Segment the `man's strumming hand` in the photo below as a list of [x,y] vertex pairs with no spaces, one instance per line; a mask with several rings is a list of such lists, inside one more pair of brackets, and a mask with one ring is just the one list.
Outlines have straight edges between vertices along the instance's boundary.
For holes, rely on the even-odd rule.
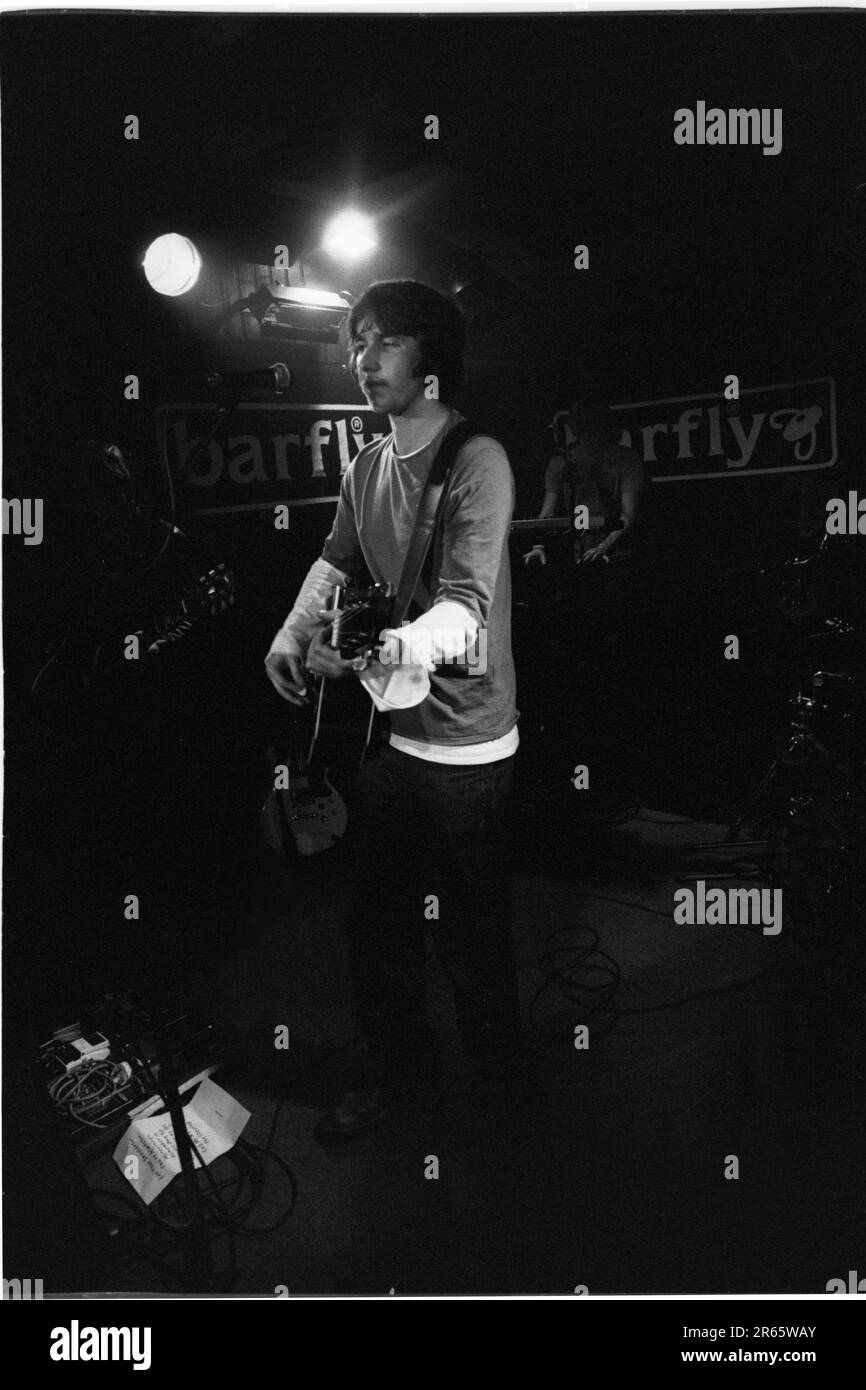
[[293,704],[302,706],[306,704],[306,683],[301,659],[297,656],[279,652],[272,652],[267,656],[265,664],[268,677],[281,697]]

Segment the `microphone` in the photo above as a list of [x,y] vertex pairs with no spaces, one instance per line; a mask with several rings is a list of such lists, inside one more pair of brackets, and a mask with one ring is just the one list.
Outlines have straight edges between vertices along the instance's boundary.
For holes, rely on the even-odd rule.
[[210,372],[206,374],[206,382],[209,389],[216,391],[229,391],[233,392],[249,390],[260,391],[270,391],[276,394],[282,394],[289,389],[293,380],[293,374],[283,362],[277,362],[266,368],[246,371]]

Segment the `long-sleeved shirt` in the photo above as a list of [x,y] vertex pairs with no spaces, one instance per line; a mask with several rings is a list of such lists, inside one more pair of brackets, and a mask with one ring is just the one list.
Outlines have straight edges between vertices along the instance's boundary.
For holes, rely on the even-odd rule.
[[[453,750],[453,760],[468,761],[507,756],[517,748],[514,668],[510,635],[511,594],[508,537],[514,502],[513,476],[502,446],[492,438],[476,435],[461,448],[453,465],[441,531],[434,542],[430,578],[430,606],[425,616],[401,632],[411,649],[424,635],[422,662],[429,674],[429,692],[417,705],[390,711],[392,744],[427,758],[442,749]],[[452,410],[436,437],[422,449],[403,457],[396,455],[392,434],[362,449],[344,475],[336,516],[320,560],[313,565],[292,611],[270,650],[304,654],[330,586],[365,566],[374,580],[396,593],[422,493],[444,433],[462,418]],[[484,639],[479,646],[484,658],[467,677],[429,669],[435,662],[448,661],[477,635]]]

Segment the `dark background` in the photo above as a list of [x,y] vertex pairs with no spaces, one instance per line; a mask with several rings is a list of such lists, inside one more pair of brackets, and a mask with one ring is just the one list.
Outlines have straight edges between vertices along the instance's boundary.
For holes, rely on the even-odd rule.
[[[263,871],[255,817],[267,779],[265,749],[282,715],[262,672],[262,657],[329,525],[330,508],[300,509],[287,546],[267,515],[199,518],[179,512],[195,564],[227,559],[236,568],[235,610],[157,665],[134,671],[105,658],[88,693],[65,667],[30,689],[52,645],[69,627],[94,641],[128,631],[129,616],[161,601],[126,578],[107,483],[80,452],[85,438],[118,442],[129,456],[137,498],[146,515],[169,514],[153,424],[156,406],[179,397],[188,374],[206,365],[255,367],[284,356],[296,372],[295,400],[361,402],[335,347],[276,350],[239,325],[216,335],[196,301],[239,287],[286,241],[323,285],[326,269],[313,249],[326,209],[357,201],[380,217],[381,252],[327,284],[356,294],[372,279],[411,274],[461,296],[469,326],[469,406],[496,422],[516,469],[519,515],[533,515],[541,501],[543,458],[538,442],[554,408],[585,392],[626,402],[714,391],[735,371],[742,387],[833,376],[837,384],[839,463],[828,473],[721,479],[648,489],[646,566],[630,687],[621,691],[617,739],[566,683],[565,706],[619,752],[610,778],[636,774],[645,803],[695,815],[747,790],[771,755],[772,736],[805,669],[795,635],[778,620],[780,566],[821,538],[826,500],[857,486],[862,469],[866,139],[862,119],[863,17],[854,13],[787,14],[395,17],[4,15],[0,56],[3,112],[5,497],[44,497],[47,527],[42,547],[5,542],[7,1023],[16,1045],[58,1025],[96,985],[173,979],[191,961],[236,943],[247,890]],[[783,108],[783,152],[770,158],[757,147],[681,148],[672,141],[674,109],[707,105]],[[153,294],[138,265],[151,238],[167,230],[183,230],[201,244],[207,263],[201,286],[181,304]],[[821,592],[822,614],[854,608],[862,591],[862,551],[845,542]],[[546,707],[545,680],[517,650],[526,749]],[[147,905],[143,923],[123,923],[119,903],[132,891]],[[567,745],[538,775],[563,778],[574,759]],[[745,659],[721,661],[722,636],[739,632]],[[123,400],[126,373],[141,377],[141,401]],[[573,270],[575,244],[590,246],[590,271]],[[140,140],[123,139],[124,116],[139,116]],[[428,113],[440,117],[439,141],[422,138]]]
[[[7,543],[8,875],[38,922],[48,978],[76,979],[91,930],[101,951],[115,951],[114,906],[132,879],[162,899],[161,928],[176,944],[178,913],[209,937],[226,910],[259,789],[259,756],[278,716],[261,676],[261,657],[330,521],[325,507],[295,509],[290,545],[264,514],[198,518],[179,512],[196,560],[235,563],[239,603],[220,629],[154,669],[108,673],[85,702],[53,667],[34,701],[29,687],[59,633],[88,619],[108,643],[129,629],[136,580],[124,577],[109,489],[76,452],[85,437],[118,442],[130,458],[139,503],[151,515],[167,516],[168,502],[156,448],[154,412],[204,366],[261,366],[281,354],[296,371],[293,399],[361,401],[336,346],[261,343],[244,323],[217,334],[197,303],[223,302],[286,241],[317,283],[358,293],[371,279],[409,273],[461,295],[469,326],[469,405],[497,422],[518,478],[518,515],[533,515],[541,499],[543,458],[537,443],[554,407],[583,392],[619,401],[714,391],[733,370],[743,387],[832,375],[838,384],[839,462],[831,474],[786,474],[651,487],[643,505],[650,554],[637,644],[664,668],[683,658],[674,696],[691,724],[692,750],[664,748],[662,791],[684,806],[709,776],[751,777],[748,728],[758,745],[794,674],[774,645],[778,566],[821,532],[825,499],[857,484],[862,412],[859,342],[864,281],[864,133],[856,98],[864,53],[859,15],[685,15],[473,17],[11,16],[3,17],[5,496],[44,496],[47,534],[40,548]],[[681,148],[672,141],[672,111],[697,102],[783,108],[783,152],[771,158],[752,147]],[[200,243],[207,264],[199,287],[179,303],[153,294],[138,265],[151,237],[173,227]],[[356,201],[379,215],[380,252],[351,268],[317,262],[315,244],[328,208]],[[645,729],[671,697],[632,689],[630,724]],[[730,630],[753,638],[751,662],[719,663],[718,642]],[[536,709],[532,662],[521,671],[527,732]],[[141,378],[141,401],[125,401],[122,380],[132,370]],[[590,246],[590,271],[573,270],[573,246]],[[853,546],[830,584],[852,582]],[[426,114],[439,115],[440,140],[422,138]],[[140,140],[122,138],[126,114],[139,116]],[[49,842],[56,868],[36,867]],[[142,587],[138,611],[160,600]]]

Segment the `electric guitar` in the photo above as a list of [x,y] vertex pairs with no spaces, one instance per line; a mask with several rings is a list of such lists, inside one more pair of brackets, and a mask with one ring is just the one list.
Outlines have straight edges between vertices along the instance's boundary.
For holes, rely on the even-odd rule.
[[[260,822],[265,842],[280,855],[291,854],[292,845],[306,858],[333,847],[345,834],[349,822],[345,801],[330,779],[330,767],[325,765],[319,750],[327,680],[311,676],[311,682],[318,687],[314,725],[306,749],[303,745],[305,717],[294,718],[289,733],[287,758],[278,763],[275,748],[268,749],[275,782],[262,808]],[[382,629],[388,625],[392,600],[380,585],[338,585],[333,588],[329,609],[333,614],[329,645],[361,670],[374,659]],[[368,744],[373,719],[368,726]]]
[[235,602],[235,585],[232,570],[222,563],[193,579],[196,572],[190,565],[186,576],[176,574],[152,585],[121,575],[96,595],[93,605],[97,615],[93,620],[75,622],[55,643],[31,685],[31,693],[49,699],[65,698],[70,687],[85,696],[114,672],[131,670],[123,654],[130,637],[136,638],[138,660],[144,665],[185,638],[189,633],[229,610]]

